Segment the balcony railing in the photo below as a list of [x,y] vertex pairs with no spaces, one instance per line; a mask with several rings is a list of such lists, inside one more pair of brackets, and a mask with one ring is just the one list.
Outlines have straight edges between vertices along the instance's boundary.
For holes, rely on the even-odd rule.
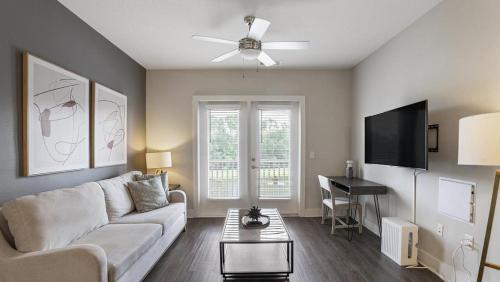
[[[291,197],[289,170],[289,162],[277,160],[261,160],[258,174],[259,198],[275,198],[286,199]],[[238,161],[231,161],[224,160],[220,161],[210,161],[208,177],[209,183],[209,198],[216,199],[224,199],[239,198],[239,187],[240,177]]]
[[289,160],[282,161],[278,160],[260,160],[260,165],[258,177],[259,194],[259,198],[290,198],[291,196],[289,171]]
[[224,199],[239,198],[239,182],[240,178],[239,171],[239,161],[230,161],[224,160],[222,161],[209,161],[209,171],[208,175],[209,189],[209,198],[216,199]]

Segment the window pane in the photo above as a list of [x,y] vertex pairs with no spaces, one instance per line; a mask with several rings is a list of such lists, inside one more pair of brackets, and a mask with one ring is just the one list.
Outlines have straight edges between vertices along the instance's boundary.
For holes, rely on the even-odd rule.
[[212,109],[208,111],[208,171],[208,197],[212,199],[222,199],[239,198],[239,186],[240,182],[239,167],[239,118],[240,112],[238,109],[234,110],[219,109]]
[[258,178],[259,190],[259,198],[276,198],[287,199],[291,198],[290,178],[289,174],[290,168],[290,115],[291,111],[287,109],[279,110],[271,110],[261,109],[259,112],[260,123],[259,138],[259,174]]

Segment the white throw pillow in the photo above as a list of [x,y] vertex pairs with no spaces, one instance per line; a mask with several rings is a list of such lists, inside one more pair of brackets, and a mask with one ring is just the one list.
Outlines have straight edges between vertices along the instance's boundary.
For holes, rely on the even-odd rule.
[[61,189],[40,193],[36,195],[23,196],[7,203],[1,210],[8,223],[9,229],[14,238],[16,249],[21,252],[31,252],[66,247],[69,243],[94,230],[108,223],[103,192],[97,183],[92,182],[73,188]]
[[108,215],[109,221],[114,220],[135,210],[135,206],[127,186],[129,181],[134,181],[137,175],[142,175],[142,173],[137,171],[133,171],[114,178],[103,180],[97,182],[101,187],[104,192],[106,205],[106,210]]

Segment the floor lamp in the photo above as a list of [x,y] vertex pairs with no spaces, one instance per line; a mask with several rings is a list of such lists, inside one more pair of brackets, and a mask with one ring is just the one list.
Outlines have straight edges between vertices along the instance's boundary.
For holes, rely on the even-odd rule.
[[[459,122],[459,141],[458,164],[463,165],[496,166],[500,166],[500,112],[479,115],[462,118]],[[500,178],[500,170],[497,170],[495,179],[486,231],[482,252],[477,282],[481,282],[483,277],[484,271],[486,267],[493,269],[500,270],[500,265],[492,263],[487,261],[488,250],[489,246],[491,233],[493,225],[496,205],[498,194]]]

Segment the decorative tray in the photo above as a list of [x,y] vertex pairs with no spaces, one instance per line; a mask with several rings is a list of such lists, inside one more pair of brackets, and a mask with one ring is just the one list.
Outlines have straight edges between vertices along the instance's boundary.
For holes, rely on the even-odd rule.
[[244,228],[264,228],[268,226],[270,222],[270,220],[269,216],[263,215],[261,215],[257,221],[252,221],[248,216],[244,216],[241,218],[241,222]]

